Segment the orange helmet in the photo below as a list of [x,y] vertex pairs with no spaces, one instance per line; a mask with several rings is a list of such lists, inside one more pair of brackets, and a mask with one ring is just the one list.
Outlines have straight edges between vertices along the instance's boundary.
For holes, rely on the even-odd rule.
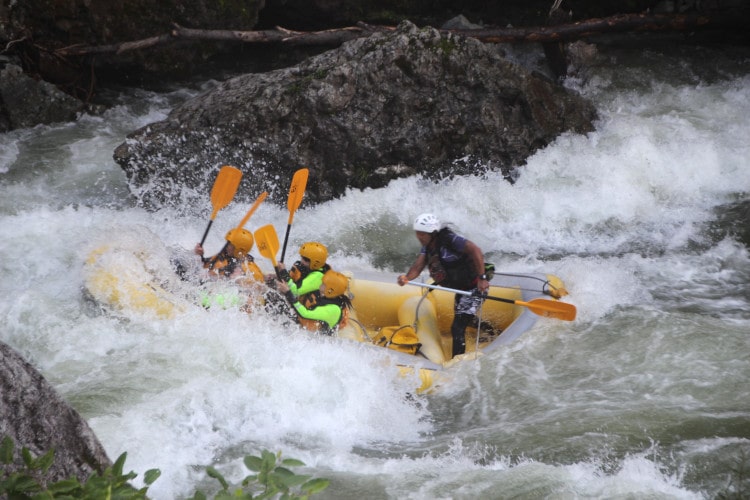
[[234,246],[238,255],[244,255],[249,253],[253,247],[254,242],[253,237],[251,232],[243,228],[233,228],[226,235],[226,240]]
[[323,295],[328,298],[334,298],[345,294],[347,290],[349,281],[347,277],[341,273],[333,270],[329,270],[323,276],[322,281],[324,288]]
[[309,259],[310,263],[310,270],[317,270],[321,268],[325,265],[328,254],[327,248],[319,242],[307,242],[302,245],[299,252],[300,256]]

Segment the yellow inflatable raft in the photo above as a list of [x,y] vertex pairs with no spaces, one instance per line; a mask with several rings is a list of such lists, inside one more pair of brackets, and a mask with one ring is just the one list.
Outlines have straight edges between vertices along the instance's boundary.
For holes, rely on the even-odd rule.
[[[466,353],[451,360],[451,343],[450,326],[452,322],[454,297],[457,291],[415,282],[402,286],[397,285],[395,275],[357,276],[350,275],[349,286],[353,307],[345,324],[339,328],[338,337],[368,344],[388,351],[403,374],[418,374],[420,381],[419,393],[434,387],[437,374],[458,361],[472,359],[516,340],[542,316],[571,321],[575,316],[575,306],[557,300],[567,294],[562,282],[556,275],[496,273],[491,282],[492,286],[478,316],[479,322],[468,327],[466,333]],[[191,307],[208,306],[194,286],[181,280],[175,273],[166,249],[157,251],[142,242],[152,241],[147,234],[132,234],[122,241],[99,245],[88,254],[84,267],[85,289],[97,303],[117,312],[169,319]],[[240,304],[248,299],[234,290],[233,302]],[[214,295],[225,300],[230,295],[221,290]]]

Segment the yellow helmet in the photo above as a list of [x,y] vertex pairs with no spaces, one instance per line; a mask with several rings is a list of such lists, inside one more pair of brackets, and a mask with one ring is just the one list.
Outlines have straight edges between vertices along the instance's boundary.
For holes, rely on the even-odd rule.
[[253,247],[254,242],[253,237],[251,232],[243,228],[233,228],[226,235],[226,240],[234,246],[237,254],[248,254]]
[[333,270],[329,270],[323,275],[322,281],[324,288],[323,295],[328,298],[334,298],[346,293],[348,286],[348,278],[343,274]]
[[310,260],[310,270],[317,270],[321,268],[325,265],[328,254],[327,248],[319,242],[308,242],[303,244],[300,248],[299,255]]

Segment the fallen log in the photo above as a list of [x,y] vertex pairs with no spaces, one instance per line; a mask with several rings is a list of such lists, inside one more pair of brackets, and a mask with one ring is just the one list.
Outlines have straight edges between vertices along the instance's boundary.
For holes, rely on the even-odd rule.
[[[439,30],[475,38],[486,43],[559,42],[573,40],[610,33],[637,32],[675,32],[708,29],[733,29],[746,30],[750,14],[750,9],[735,11],[724,11],[713,13],[664,14],[623,14],[602,18],[596,18],[570,23],[547,26],[513,28],[515,27],[463,30]],[[190,29],[176,25],[169,33],[140,40],[100,46],[86,46],[78,45],[61,48],[54,52],[59,56],[66,57],[108,53],[118,54],[132,50],[138,50],[181,40],[220,41],[259,44],[279,44],[293,46],[310,45],[337,46],[351,39],[368,36],[378,31],[392,31],[395,27],[369,25],[359,22],[357,26],[310,32],[291,31],[278,27],[272,30],[247,31]]]

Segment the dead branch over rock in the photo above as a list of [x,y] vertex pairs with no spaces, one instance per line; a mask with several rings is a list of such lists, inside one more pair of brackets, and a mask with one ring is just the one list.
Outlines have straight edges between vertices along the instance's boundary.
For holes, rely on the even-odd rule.
[[[673,14],[624,14],[550,26],[464,30],[439,30],[460,34],[489,43],[549,42],[566,41],[610,33],[687,31],[703,29],[725,29],[729,28],[744,29],[750,16],[750,9],[744,9],[739,12]],[[258,44],[280,44],[294,46],[311,45],[327,45],[336,46],[355,38],[366,37],[376,32],[395,30],[393,26],[374,26],[360,23],[356,26],[312,32],[291,31],[278,27],[273,30],[249,31],[191,29],[176,25],[169,33],[140,40],[100,46],[70,46],[56,50],[56,54],[64,57],[106,53],[121,53],[132,50],[137,50],[181,40],[236,42]]]

